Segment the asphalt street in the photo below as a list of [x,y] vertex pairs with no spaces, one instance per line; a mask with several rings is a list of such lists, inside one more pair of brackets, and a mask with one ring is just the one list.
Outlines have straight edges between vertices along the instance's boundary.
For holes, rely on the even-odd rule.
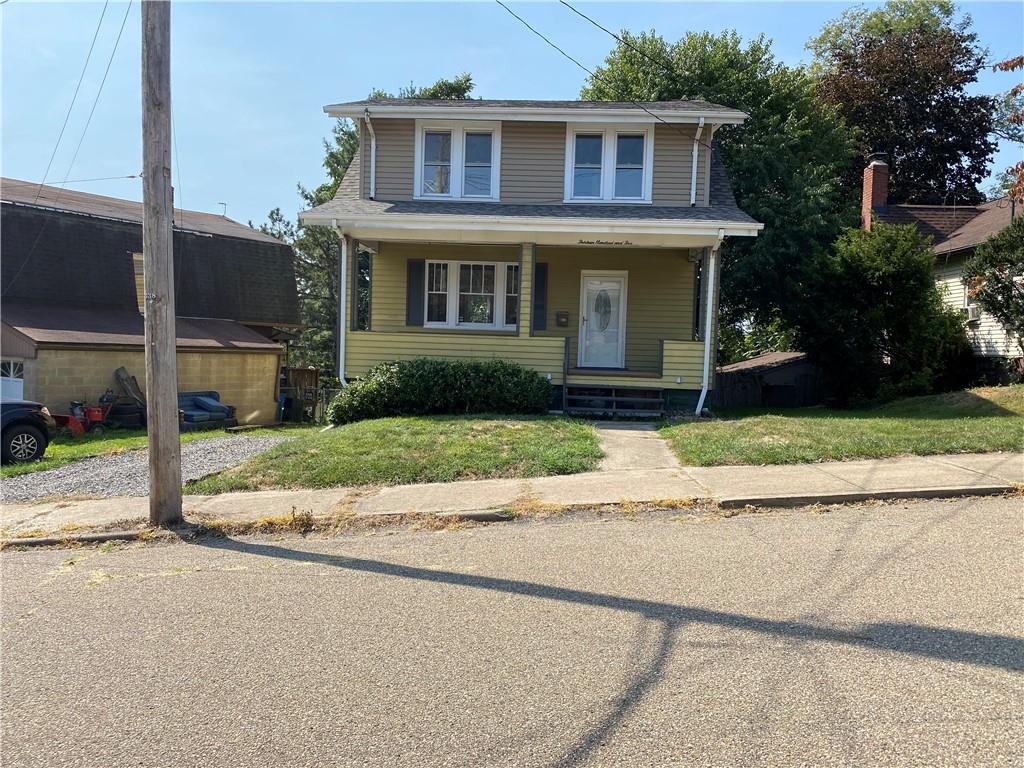
[[1020,766],[1024,755],[1024,504],[1020,498],[987,498],[742,514],[732,517],[579,515],[445,531],[382,530],[322,539],[291,537],[207,538],[193,542],[2,553],[1,763],[5,766],[417,766]]

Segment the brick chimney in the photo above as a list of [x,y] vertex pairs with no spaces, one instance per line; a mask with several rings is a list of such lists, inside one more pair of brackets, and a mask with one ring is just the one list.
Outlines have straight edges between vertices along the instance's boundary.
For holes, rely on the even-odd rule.
[[868,164],[864,171],[863,182],[861,222],[863,229],[870,231],[872,223],[872,212],[885,209],[887,202],[889,171],[885,153],[875,152],[868,157]]

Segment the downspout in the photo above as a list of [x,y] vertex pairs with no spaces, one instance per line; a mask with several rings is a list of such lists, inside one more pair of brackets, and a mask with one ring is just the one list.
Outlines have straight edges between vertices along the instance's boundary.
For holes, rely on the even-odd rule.
[[704,126],[705,119],[702,115],[699,120],[694,139],[692,150],[691,173],[690,198],[690,203],[691,207],[696,206],[696,196],[698,172],[698,157],[700,140]]
[[375,133],[370,116],[369,109],[364,109],[364,118],[371,138],[370,155],[370,160],[369,199],[375,199],[376,163],[376,159],[377,149]]
[[338,375],[341,386],[346,388],[347,384],[345,377],[345,346],[347,330],[347,275],[348,253],[348,238],[341,229],[337,227],[337,221],[333,220],[333,225],[341,236],[339,255],[340,262],[339,267],[340,279],[338,305],[339,330],[338,337]]
[[701,415],[709,388],[710,376],[713,311],[717,253],[724,239],[725,234],[724,229],[720,229],[717,241],[710,251],[707,267],[707,291],[704,330],[704,342],[703,375],[702,387],[695,413],[697,417]]

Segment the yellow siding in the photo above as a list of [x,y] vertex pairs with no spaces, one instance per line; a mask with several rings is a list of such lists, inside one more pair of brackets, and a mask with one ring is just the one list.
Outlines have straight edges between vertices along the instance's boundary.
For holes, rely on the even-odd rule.
[[[179,351],[177,357],[178,391],[213,390],[219,393],[223,402],[236,407],[236,414],[240,423],[273,423],[276,419],[276,397],[280,356],[275,353],[235,353]],[[145,364],[143,350],[51,349],[39,349],[31,395],[26,381],[26,396],[41,402],[56,413],[67,413],[70,401],[77,400],[93,403],[109,388],[120,392],[113,373],[121,365],[136,377],[141,387],[145,389]]]
[[[654,156],[654,171],[652,200],[655,205],[670,205],[689,206],[692,175],[692,159],[693,139],[696,129],[693,125],[660,125],[655,125]],[[706,205],[705,193],[708,170],[708,153],[706,147],[700,144],[698,158],[697,205]]]
[[[700,389],[702,384],[704,346],[702,342],[673,340],[667,339],[664,343],[664,358],[661,385],[669,388]],[[676,381],[677,377],[681,379],[680,383]]]
[[431,357],[447,359],[478,359],[499,358],[513,361],[551,377],[551,382],[557,385],[562,383],[564,341],[560,338],[528,338],[509,334],[504,335],[473,333],[406,333],[349,332],[346,341],[346,377],[358,378],[376,364],[386,361]]
[[[692,337],[693,297],[693,264],[688,260],[688,250],[646,249],[601,249],[537,247],[537,262],[548,263],[548,307],[547,330],[535,332],[541,336],[570,336],[570,366],[577,364],[581,270],[624,270],[628,272],[625,359],[627,369],[648,372],[660,372],[660,340]],[[561,328],[556,326],[555,316],[561,310],[569,313],[569,326]]]
[[379,243],[379,249],[373,260],[371,287],[371,331],[396,331],[438,334],[446,331],[406,326],[406,303],[407,263],[409,259],[512,262],[520,260],[520,246],[473,246],[438,244],[388,243]]
[[[700,389],[703,343],[681,340],[692,336],[693,300],[693,267],[687,250],[639,249],[536,248],[536,261],[548,264],[548,312],[546,329],[529,336],[534,258],[534,246],[472,246],[433,244],[381,243],[373,261],[371,332],[348,332],[346,344],[346,375],[357,378],[376,363],[388,360],[432,356],[451,358],[500,357],[515,360],[546,374],[551,372],[553,383],[561,383],[565,337],[570,337],[569,367],[576,367],[581,270],[627,270],[626,367],[631,371],[658,374],[652,377],[607,376],[599,373],[570,375],[570,383]],[[521,262],[520,333],[439,330],[405,325],[407,260],[411,258]],[[555,312],[568,311],[569,326],[560,328],[555,325]],[[662,339],[664,343],[664,373],[662,369]]]
[[[502,121],[500,190],[502,202],[546,204],[563,202],[566,124],[558,122]],[[411,119],[378,118],[373,120],[377,141],[376,197],[381,200],[408,200],[413,198],[415,151],[415,121]],[[689,206],[693,139],[696,129],[693,125],[659,125],[654,126],[654,172],[652,198],[654,204]],[[700,145],[698,159],[697,205],[708,205],[709,155],[706,146]],[[369,196],[370,138],[364,121],[360,121],[362,144],[361,180],[362,198]],[[707,128],[703,135],[705,141],[710,134]]]
[[144,275],[144,257],[142,253],[132,253],[133,262],[133,266],[136,290],[137,305],[140,312],[144,312],[145,306]]
[[566,123],[558,123],[506,121],[502,123],[501,138],[501,170],[500,187],[501,201],[511,203],[562,203],[564,198],[564,178]]
[[[415,121],[411,119],[372,119],[377,142],[375,195],[377,200],[409,200],[413,198]],[[367,198],[369,194],[371,156],[369,132],[363,123],[362,139],[361,164],[362,198]]]
[[[1020,357],[1020,350],[1012,338],[998,321],[988,313],[982,311],[981,320],[967,325],[968,337],[976,354],[983,356],[1002,357]],[[959,311],[964,310],[966,306],[966,288],[962,281],[963,259],[953,258],[947,263],[936,268],[933,274],[936,283],[943,295],[944,302],[953,309]]]

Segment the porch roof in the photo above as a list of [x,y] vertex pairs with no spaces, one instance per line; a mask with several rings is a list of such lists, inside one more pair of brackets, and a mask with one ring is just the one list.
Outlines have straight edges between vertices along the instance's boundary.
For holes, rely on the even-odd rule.
[[764,226],[736,206],[724,165],[715,152],[712,159],[710,205],[693,207],[632,204],[517,204],[486,202],[408,200],[392,201],[360,198],[358,187],[349,177],[358,177],[360,163],[359,152],[354,158],[333,199],[299,215],[304,223],[337,226],[359,236],[372,237],[374,232],[389,233],[406,230],[419,236],[426,232],[480,232],[567,235],[571,237],[609,235],[655,237],[715,237],[720,229],[730,236],[755,236]]

